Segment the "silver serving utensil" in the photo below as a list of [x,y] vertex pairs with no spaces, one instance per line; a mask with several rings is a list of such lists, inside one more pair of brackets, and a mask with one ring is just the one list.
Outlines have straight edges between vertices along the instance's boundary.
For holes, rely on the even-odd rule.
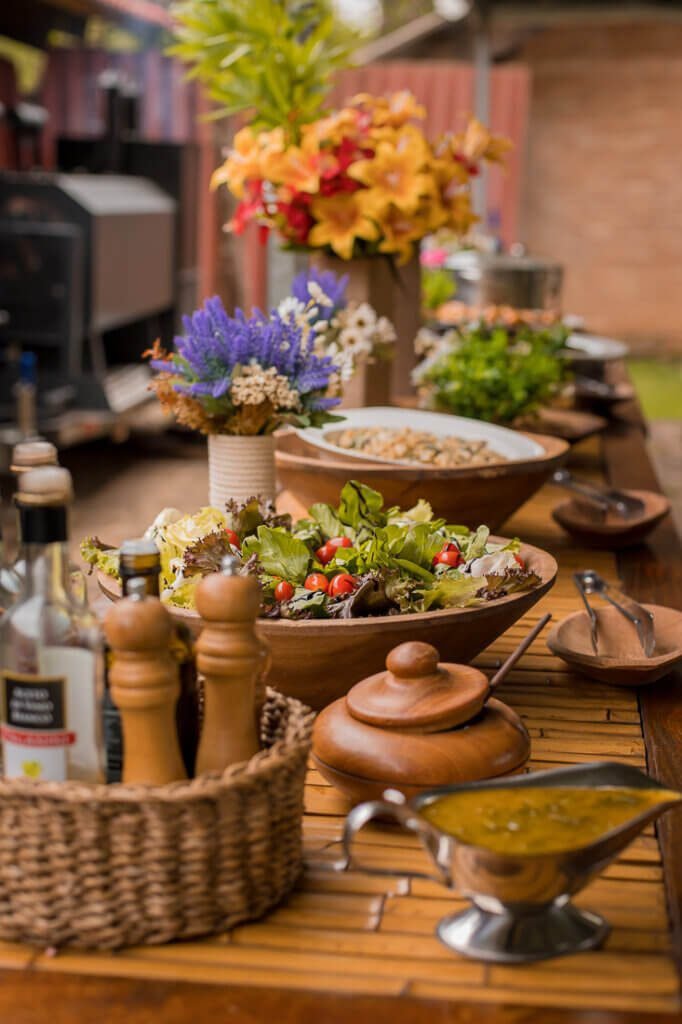
[[598,654],[598,625],[596,612],[589,602],[589,596],[596,595],[608,602],[635,626],[640,644],[646,657],[653,657],[656,645],[653,623],[653,615],[632,599],[608,584],[599,574],[592,570],[573,573],[573,579],[585,606],[590,621],[591,639],[594,652]]
[[576,375],[574,378],[574,385],[577,393],[607,400],[613,400],[616,396],[616,391],[613,385],[601,380],[585,376]]
[[555,471],[551,478],[551,482],[581,496],[595,505],[605,512],[612,511],[624,519],[634,518],[645,511],[645,506],[643,501],[616,489],[601,489],[586,481],[575,479],[568,469],[561,468]]

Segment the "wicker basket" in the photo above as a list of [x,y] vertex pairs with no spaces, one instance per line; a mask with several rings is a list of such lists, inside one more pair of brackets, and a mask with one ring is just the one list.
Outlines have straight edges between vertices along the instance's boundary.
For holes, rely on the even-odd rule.
[[275,906],[291,889],[301,869],[303,793],[313,714],[297,701],[269,689],[261,721],[264,749],[247,763],[211,775],[162,787],[85,785],[0,779],[0,938],[40,945],[108,949],[134,944],[154,944],[221,931],[242,921],[259,917]]

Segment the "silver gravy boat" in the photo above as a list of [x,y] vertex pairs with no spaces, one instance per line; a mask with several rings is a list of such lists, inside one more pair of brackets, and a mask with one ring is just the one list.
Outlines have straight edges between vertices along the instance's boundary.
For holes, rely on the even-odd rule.
[[[590,843],[567,851],[542,854],[508,854],[461,842],[432,825],[419,812],[421,808],[448,793],[489,788],[576,787],[591,788],[615,786],[672,792],[634,767],[610,762],[599,762],[469,784],[445,786],[424,792],[408,802],[397,790],[386,790],[383,800],[361,803],[347,814],[343,835],[344,859],[335,865],[338,870],[353,868],[374,874],[418,877],[436,880],[451,889],[456,888],[472,901],[471,908],[440,920],[435,933],[447,947],[472,958],[499,963],[525,963],[593,948],[603,942],[609,931],[609,924],[598,914],[576,908],[569,899],[603,870],[660,813],[682,800],[682,793],[671,795]],[[392,819],[416,835],[434,863],[436,874],[365,867],[352,856],[353,837],[372,819]]]

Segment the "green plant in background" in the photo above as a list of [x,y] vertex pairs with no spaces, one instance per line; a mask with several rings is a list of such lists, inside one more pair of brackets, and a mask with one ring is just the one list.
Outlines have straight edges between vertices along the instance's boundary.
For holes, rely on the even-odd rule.
[[456,285],[453,275],[445,270],[422,267],[421,273],[422,301],[423,308],[427,311],[434,311],[454,296],[456,292]]
[[168,51],[192,67],[188,75],[204,84],[210,96],[219,106],[214,116],[221,117],[247,112],[255,127],[267,129],[286,125],[295,135],[298,126],[313,121],[320,115],[333,72],[348,64],[359,37],[335,18],[331,0],[182,0],[172,8],[177,23],[176,42]]
[[532,412],[555,396],[569,376],[567,364],[558,354],[564,343],[568,332],[561,326],[540,330],[522,327],[513,332],[504,327],[479,326],[449,332],[443,337],[421,333],[418,343],[429,353],[415,371],[415,379],[423,402],[430,408],[472,418],[501,423],[509,423]]

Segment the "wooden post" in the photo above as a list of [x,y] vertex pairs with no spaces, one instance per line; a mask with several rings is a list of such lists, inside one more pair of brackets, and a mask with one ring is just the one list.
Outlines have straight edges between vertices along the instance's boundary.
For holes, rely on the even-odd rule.
[[122,783],[160,785],[186,778],[176,733],[175,708],[180,690],[178,667],[169,650],[172,633],[171,618],[158,599],[144,595],[145,581],[136,579],[129,582],[128,597],[115,604],[107,613],[104,624],[106,637],[113,654],[113,661],[109,676],[112,699],[119,709],[121,717],[124,753]]
[[223,571],[206,576],[196,589],[196,607],[205,623],[196,645],[198,671],[204,678],[204,721],[196,761],[196,772],[222,771],[230,765],[250,759],[259,749],[255,710],[256,696],[256,682],[262,670],[262,648],[255,634],[255,621],[260,607],[260,589],[255,577],[235,575],[236,560],[228,556],[223,561]]

